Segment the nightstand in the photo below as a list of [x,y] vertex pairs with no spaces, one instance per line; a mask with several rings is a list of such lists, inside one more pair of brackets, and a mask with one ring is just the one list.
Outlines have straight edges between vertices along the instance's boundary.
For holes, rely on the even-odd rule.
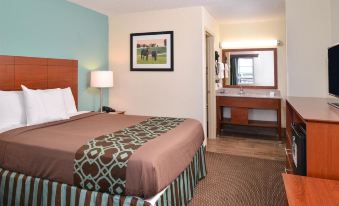
[[111,112],[108,114],[118,115],[116,114],[123,115],[125,114],[125,111],[117,111],[115,112]]

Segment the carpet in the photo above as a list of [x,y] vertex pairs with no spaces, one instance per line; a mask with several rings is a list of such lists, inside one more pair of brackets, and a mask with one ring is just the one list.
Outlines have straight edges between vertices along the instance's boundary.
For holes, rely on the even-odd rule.
[[285,195],[282,177],[281,175],[284,171],[285,166],[285,162],[245,157],[235,156],[208,152],[206,153],[207,171],[207,177],[199,182],[194,194],[193,200],[189,204],[189,206],[196,206],[200,205],[207,206],[285,206]]

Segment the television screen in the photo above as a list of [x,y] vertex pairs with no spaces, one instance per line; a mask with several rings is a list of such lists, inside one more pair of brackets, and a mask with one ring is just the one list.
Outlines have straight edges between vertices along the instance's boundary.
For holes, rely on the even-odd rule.
[[328,65],[329,84],[329,94],[339,97],[339,45],[337,45],[328,49],[328,60],[329,66]]

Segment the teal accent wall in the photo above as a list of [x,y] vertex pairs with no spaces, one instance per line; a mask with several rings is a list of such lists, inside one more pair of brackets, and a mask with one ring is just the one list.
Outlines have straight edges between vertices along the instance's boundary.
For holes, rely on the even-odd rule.
[[[79,99],[79,110],[97,110],[99,107],[99,92],[97,89],[89,88],[89,71],[99,69],[108,69],[108,17],[96,12],[74,4],[64,0],[0,0],[0,55],[13,55],[38,57],[74,59],[79,60]],[[104,92],[104,104],[108,105],[108,91]]]

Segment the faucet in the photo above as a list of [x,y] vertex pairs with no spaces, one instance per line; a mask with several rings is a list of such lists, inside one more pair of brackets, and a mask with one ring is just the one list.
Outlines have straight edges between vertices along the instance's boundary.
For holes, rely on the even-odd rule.
[[244,90],[242,86],[240,86],[240,89],[239,94],[245,94]]

